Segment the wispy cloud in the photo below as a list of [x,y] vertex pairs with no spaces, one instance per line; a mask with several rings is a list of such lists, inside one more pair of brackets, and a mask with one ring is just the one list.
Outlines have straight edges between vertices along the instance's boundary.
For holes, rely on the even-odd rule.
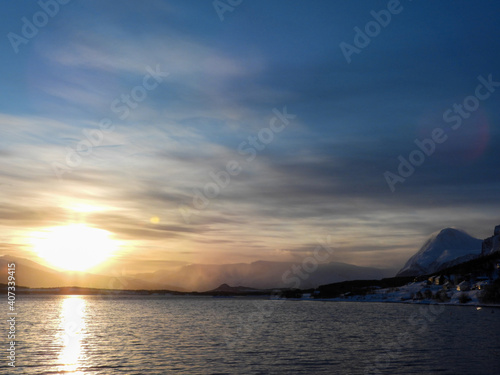
[[[442,112],[469,94],[478,74],[498,76],[499,52],[490,46],[500,28],[489,16],[498,10],[496,5],[454,7],[449,1],[411,6],[352,63],[347,65],[337,45],[352,34],[353,25],[364,23],[358,5],[321,2],[315,7],[300,2],[284,3],[253,2],[222,24],[214,14],[211,4],[192,7],[187,3],[150,2],[147,6],[124,0],[118,8],[114,2],[91,2],[65,7],[64,12],[19,54],[7,54],[0,70],[5,84],[0,88],[0,223],[3,251],[11,253],[14,245],[26,252],[26,236],[37,228],[79,222],[105,229],[124,244],[121,265],[144,270],[156,268],[155,262],[206,262],[270,260],[292,260],[307,253],[317,238],[331,235],[336,245],[335,260],[357,264],[395,267],[402,264],[431,233],[445,226],[459,226],[479,237],[485,237],[498,219],[497,197],[500,181],[497,173],[499,129],[498,95],[481,104],[479,111],[395,193],[391,195],[381,174],[397,167],[396,156],[406,156],[414,147],[414,140],[442,123]],[[187,225],[177,208],[191,205],[194,191],[212,180],[211,173],[223,170],[231,159],[245,167],[205,210],[198,211]],[[270,123],[273,108],[286,106],[297,118],[248,164],[237,147]],[[110,117],[114,126],[72,172],[58,179],[50,166],[56,160],[64,164],[69,149],[75,149],[87,131],[98,129],[101,119]],[[159,66],[169,76],[123,120],[113,112],[110,104],[141,84],[147,68]]]

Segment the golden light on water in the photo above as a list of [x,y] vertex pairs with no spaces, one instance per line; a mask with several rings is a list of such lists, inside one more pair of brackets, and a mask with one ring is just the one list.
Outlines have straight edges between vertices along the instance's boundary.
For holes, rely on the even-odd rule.
[[30,240],[33,250],[50,265],[63,270],[74,271],[85,271],[103,262],[114,255],[119,246],[117,241],[110,238],[110,233],[105,230],[89,227],[83,224],[73,224],[66,226],[49,228],[43,231],[35,232],[30,235]]
[[68,296],[62,301],[60,315],[60,335],[59,339],[62,341],[63,347],[58,358],[58,362],[64,372],[74,374],[83,374],[83,372],[76,371],[78,367],[85,363],[85,354],[82,348],[82,339],[84,335],[86,326],[86,301],[82,298],[78,296]]

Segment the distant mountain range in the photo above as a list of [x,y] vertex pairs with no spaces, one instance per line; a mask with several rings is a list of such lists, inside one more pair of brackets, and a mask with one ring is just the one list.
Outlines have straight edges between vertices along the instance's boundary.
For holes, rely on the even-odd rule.
[[[396,270],[363,267],[337,262],[318,265],[317,269],[303,277],[298,277],[293,270],[300,263],[258,261],[251,263],[212,265],[193,264],[184,266],[175,271],[158,271],[154,273],[134,275],[135,277],[153,284],[164,285],[169,285],[175,288],[183,288],[190,291],[206,291],[218,288],[233,288],[228,285],[236,285],[245,286],[237,288],[259,289],[284,288],[296,287],[302,289],[316,288],[321,285],[353,280],[377,280],[394,276]],[[397,276],[413,276],[429,274],[450,267],[454,266],[493,252],[500,251],[500,225],[494,230],[494,236],[483,240],[472,237],[462,230],[454,228],[446,228],[431,235],[418,252],[409,259],[402,269],[398,272]],[[289,282],[293,279],[298,283],[294,284]]]
[[433,273],[445,268],[471,260],[481,255],[483,240],[478,239],[473,237],[461,230],[453,228],[446,228],[438,232],[435,232],[424,244],[416,254],[412,256],[398,273],[397,276],[415,276]]
[[[173,272],[158,271],[152,274],[141,274],[135,276],[149,282],[159,284],[167,284],[182,287],[187,290],[202,291],[212,290],[222,284],[239,285],[255,289],[284,288],[294,286],[294,283],[288,282],[294,277],[292,268],[300,263],[283,262],[257,261],[252,263],[225,264],[219,265],[193,264],[184,266],[178,270]],[[349,264],[337,262],[333,262],[325,264],[320,264],[315,271],[307,274],[305,278],[300,278],[299,288],[313,288],[326,283],[348,280],[360,279],[364,280],[387,277],[394,275],[394,270],[389,270],[366,267],[361,267]]]
[[[298,272],[298,267],[303,271],[300,263],[260,261],[249,263],[210,265],[206,264],[189,264],[173,270],[161,270],[151,273],[140,273],[129,276],[115,276],[100,275],[84,272],[60,272],[27,259],[3,255],[0,259],[0,272],[7,276],[7,263],[16,262],[16,285],[39,288],[76,287],[101,289],[160,290],[187,292],[195,291],[203,292],[216,290],[220,292],[234,292],[234,288],[228,285],[241,285],[235,288],[241,291],[262,290],[276,288],[292,288],[309,289],[323,285],[353,280],[376,280],[392,277],[396,270],[361,267],[346,263],[334,262],[318,265],[313,272]],[[412,256],[396,276],[415,276],[429,274],[470,260],[500,250],[500,226],[495,229],[494,236],[483,240],[477,239],[458,229],[447,228],[433,234],[424,244],[416,254]]]
[[[1,283],[6,283],[7,275],[7,264],[14,262],[16,265],[16,271],[15,275],[16,281],[16,285],[37,288],[71,287],[72,286],[88,288],[107,289],[149,289],[153,290],[164,289],[174,290],[170,289],[168,285],[160,285],[130,277],[114,277],[81,272],[60,272],[27,259],[9,256],[0,256],[0,271],[2,276]],[[176,288],[175,290],[181,290],[181,288]]]
[[108,289],[141,289],[158,290],[163,289],[175,291],[207,291],[215,289],[222,284],[237,285],[242,285],[250,289],[264,289],[298,287],[302,289],[314,288],[320,285],[349,280],[357,280],[378,279],[392,276],[395,270],[363,267],[337,262],[319,265],[315,271],[299,277],[294,274],[294,267],[300,263],[259,261],[251,263],[228,264],[216,265],[196,264],[186,265],[175,271],[160,270],[153,273],[143,273],[134,275],[130,277],[114,277],[81,272],[60,272],[41,265],[27,259],[2,256],[0,260],[0,268],[3,275],[7,275],[7,262],[16,262],[16,274],[17,284],[33,288],[47,288],[69,286]]

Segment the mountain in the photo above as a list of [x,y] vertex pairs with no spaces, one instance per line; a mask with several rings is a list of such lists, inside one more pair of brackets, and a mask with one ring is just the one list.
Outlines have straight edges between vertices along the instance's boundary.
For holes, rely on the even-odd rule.
[[166,289],[179,291],[181,288],[169,289],[167,285],[161,285],[130,277],[122,276],[115,277],[111,276],[98,275],[82,272],[62,272],[54,270],[27,259],[10,256],[0,256],[0,271],[3,279],[0,279],[2,283],[7,280],[7,267],[9,263],[16,263],[15,271],[16,285],[34,288],[70,287],[74,286],[87,288],[110,289],[130,289],[134,290],[143,289],[155,290],[162,289]]
[[474,258],[480,256],[482,247],[482,240],[473,237],[461,230],[453,228],[446,228],[431,235],[418,252],[409,259],[402,269],[398,272],[397,276],[414,276],[436,272],[442,269]]
[[483,256],[495,253],[500,251],[500,225],[497,225],[494,230],[494,232],[493,236],[486,238],[483,242],[482,250],[482,254]]
[[[110,289],[141,289],[158,290],[162,289],[174,291],[211,291],[223,284],[236,285],[245,285],[249,290],[281,288],[299,288],[303,289],[314,288],[320,285],[349,280],[356,280],[379,279],[393,275],[394,270],[361,267],[345,263],[335,262],[315,266],[310,264],[304,265],[300,263],[283,262],[258,261],[251,263],[225,264],[218,265],[200,264],[192,264],[169,270],[162,270],[152,273],[144,273],[127,276],[110,276],[81,272],[60,272],[26,259],[3,255],[0,259],[0,271],[3,275],[7,275],[7,263],[16,262],[16,285],[34,288],[68,287],[73,286],[87,288]],[[307,267],[312,268],[311,272],[307,272]]]
[[303,289],[312,288],[325,284],[346,280],[363,279],[378,279],[394,275],[394,270],[388,270],[366,267],[361,267],[349,264],[336,262],[321,264],[311,272],[305,272],[303,266],[299,263],[285,262],[257,261],[252,263],[225,264],[219,265],[193,264],[184,266],[174,271],[159,271],[149,274],[141,274],[140,278],[147,281],[162,284],[167,284],[193,291],[211,291],[222,284],[237,285],[244,285],[249,288],[256,289],[264,289],[298,287]]

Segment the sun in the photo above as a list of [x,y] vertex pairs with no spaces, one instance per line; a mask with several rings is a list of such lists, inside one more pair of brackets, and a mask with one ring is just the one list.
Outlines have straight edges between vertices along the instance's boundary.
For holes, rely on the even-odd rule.
[[110,233],[104,230],[90,227],[83,224],[71,224],[71,225],[49,228],[43,231],[32,233],[31,237],[31,242],[33,250],[50,265],[62,270],[71,271],[86,271],[110,258],[118,248],[118,242],[110,238]]

